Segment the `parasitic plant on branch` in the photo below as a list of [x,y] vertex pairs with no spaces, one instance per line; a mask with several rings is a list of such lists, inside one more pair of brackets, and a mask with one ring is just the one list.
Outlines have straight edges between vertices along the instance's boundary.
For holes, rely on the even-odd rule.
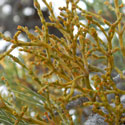
[[[36,26],[34,33],[29,32],[28,27],[17,26],[18,31],[17,31],[13,38],[4,36],[6,35],[0,33],[1,38],[12,44],[12,47],[4,53],[0,55],[0,59],[5,61],[7,56],[12,61],[9,66],[15,67],[14,62],[18,64],[23,68],[22,72],[18,67],[15,72],[16,76],[9,81],[7,76],[2,76],[1,79],[7,86],[9,94],[9,98],[7,99],[0,96],[0,105],[2,118],[8,121],[0,121],[10,124],[25,124],[54,125],[70,125],[76,124],[69,112],[70,109],[75,109],[77,113],[77,122],[79,125],[82,120],[82,114],[86,108],[91,106],[92,112],[101,116],[106,124],[113,125],[113,124],[118,125],[125,123],[125,118],[123,115],[125,112],[125,107],[121,100],[121,96],[125,95],[125,91],[117,87],[117,78],[112,78],[112,72],[115,71],[124,82],[125,78],[125,74],[116,66],[114,58],[114,54],[118,52],[122,53],[121,57],[125,62],[125,47],[123,41],[123,36],[125,28],[125,24],[123,24],[123,13],[120,12],[120,8],[124,6],[123,4],[119,5],[118,0],[114,0],[114,7],[107,1],[104,3],[115,12],[117,18],[115,22],[112,23],[102,17],[101,14],[87,11],[79,7],[78,4],[79,0],[66,0],[66,7],[59,7],[60,14],[57,18],[53,11],[53,7],[51,2],[48,4],[46,0],[42,0],[47,7],[50,13],[49,18],[52,22],[46,22],[37,0],[34,0],[34,5],[37,11],[41,21],[41,27]],[[64,35],[61,38],[49,33],[48,28],[52,26],[56,28]],[[14,56],[10,53],[16,48],[19,48],[19,51],[27,53],[20,58]],[[23,31],[30,40],[27,42],[19,40],[18,37]],[[118,35],[119,46],[114,46],[113,43],[114,34]],[[77,10],[81,10],[80,16],[85,18],[87,23],[85,24],[80,21]],[[107,95],[114,94],[114,98],[110,101]],[[101,38],[97,29],[103,34],[106,40]],[[101,24],[109,26],[107,31]],[[33,112],[35,112],[35,116],[29,115]],[[75,28],[77,28],[77,33],[74,33]],[[71,8],[68,6],[71,5]]]

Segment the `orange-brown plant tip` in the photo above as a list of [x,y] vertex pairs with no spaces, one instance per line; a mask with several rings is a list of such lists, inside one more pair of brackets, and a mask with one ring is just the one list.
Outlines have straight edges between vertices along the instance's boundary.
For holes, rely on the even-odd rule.
[[104,3],[105,5],[109,5],[109,1],[105,1]]
[[4,82],[5,78],[4,75],[3,77],[2,75],[1,80],[3,80]]
[[21,29],[21,26],[19,25],[18,24],[17,29]]

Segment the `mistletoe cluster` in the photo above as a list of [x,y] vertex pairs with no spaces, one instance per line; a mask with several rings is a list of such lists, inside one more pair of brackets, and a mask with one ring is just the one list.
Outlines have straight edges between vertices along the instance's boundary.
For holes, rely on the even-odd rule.
[[[34,0],[34,5],[37,11],[41,21],[42,27],[35,26],[34,34],[30,32],[27,27],[17,26],[18,31],[17,31],[13,38],[4,36],[6,35],[0,33],[1,38],[12,44],[12,47],[4,53],[0,55],[0,60],[6,61],[5,57],[9,57],[12,61],[8,67],[15,67],[14,62],[20,65],[23,69],[17,68],[15,69],[13,77],[9,81],[7,76],[2,76],[1,79],[7,86],[9,94],[9,98],[4,98],[0,95],[0,101],[1,115],[4,120],[4,117],[9,124],[36,124],[45,125],[50,124],[55,125],[61,124],[66,125],[75,123],[72,116],[68,111],[73,108],[77,113],[77,122],[80,123],[82,119],[82,114],[87,106],[91,107],[92,112],[96,113],[102,117],[105,122],[111,125],[118,125],[125,122],[124,114],[125,108],[121,100],[121,96],[125,94],[125,91],[117,87],[117,82],[118,78],[122,79],[124,81],[125,77],[124,73],[115,65],[114,54],[119,51],[122,53],[122,58],[125,58],[125,47],[123,44],[123,36],[125,25],[122,25],[122,19],[123,15],[120,11],[124,4],[119,5],[118,0],[114,0],[114,7],[107,1],[104,3],[115,12],[117,18],[115,22],[111,23],[102,17],[100,13],[97,14],[92,12],[87,11],[79,7],[78,4],[79,0],[66,0],[66,7],[59,7],[60,14],[57,18],[53,11],[53,7],[51,2],[49,3],[45,0],[43,0],[50,13],[49,18],[52,22],[46,22],[37,0]],[[56,28],[64,35],[61,38],[49,33],[48,28],[52,26]],[[19,57],[14,57],[11,53],[15,48],[19,48],[19,51],[27,53]],[[113,46],[113,40],[115,33],[117,33],[120,47],[116,46]],[[21,33],[25,33],[29,41],[21,41],[18,37]],[[85,18],[87,23],[85,25],[80,21],[77,9],[81,11],[80,16]],[[106,42],[100,37],[97,28],[105,36]],[[115,78],[111,77],[114,70],[118,73],[119,77]],[[107,96],[113,94],[114,98],[110,102]],[[108,31],[101,25],[104,24],[108,26]],[[31,116],[31,112],[35,112],[35,116]],[[77,33],[74,33],[75,28],[77,28]],[[71,10],[69,6],[69,5],[71,5]]]

